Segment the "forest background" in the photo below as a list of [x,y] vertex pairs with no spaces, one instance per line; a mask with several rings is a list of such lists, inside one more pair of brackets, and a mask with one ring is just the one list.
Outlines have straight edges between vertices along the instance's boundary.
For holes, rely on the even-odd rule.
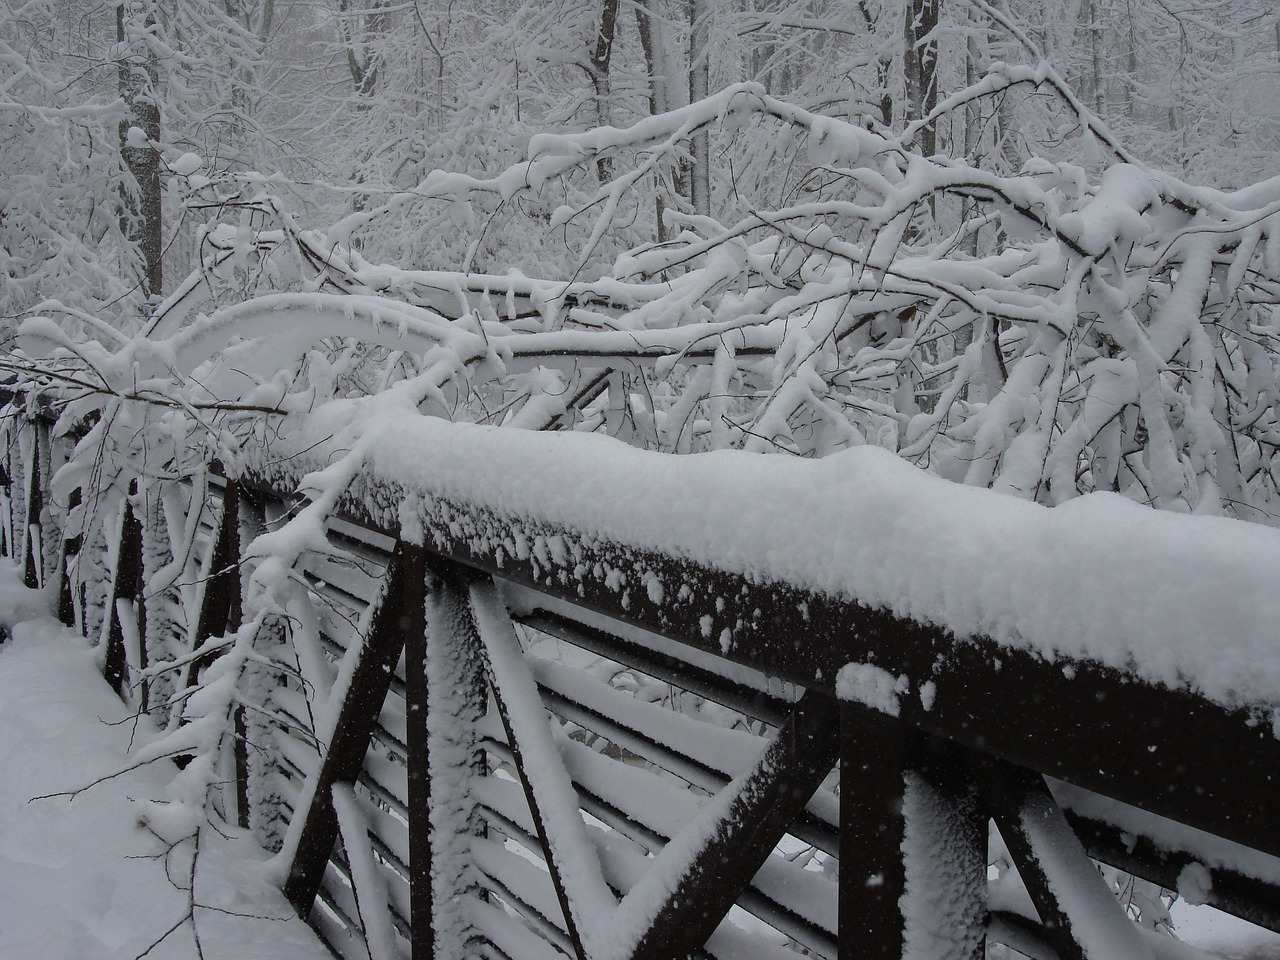
[[[1276,331],[1280,133],[1280,17],[1262,2],[935,0],[624,0],[467,3],[459,0],[34,0],[8,3],[0,32],[0,309],[6,341],[20,328],[120,347],[104,329],[145,336],[194,272],[223,279],[203,288],[202,316],[265,291],[339,289],[394,295],[450,315],[439,299],[410,292],[412,270],[561,282],[541,299],[543,330],[616,331],[803,319],[804,341],[764,335],[716,347],[713,364],[608,370],[607,410],[583,411],[601,377],[555,366],[481,395],[470,359],[453,365],[454,392],[436,405],[453,418],[611,430],[646,446],[683,451],[730,445],[811,455],[871,441],[945,476],[1051,503],[1100,488],[1159,506],[1276,521]],[[423,372],[401,356],[369,355],[328,374],[331,396]],[[264,252],[283,232],[310,264],[289,274]],[[693,360],[708,329],[646,348]],[[88,393],[120,392],[99,376]],[[486,281],[496,296],[520,286]]]

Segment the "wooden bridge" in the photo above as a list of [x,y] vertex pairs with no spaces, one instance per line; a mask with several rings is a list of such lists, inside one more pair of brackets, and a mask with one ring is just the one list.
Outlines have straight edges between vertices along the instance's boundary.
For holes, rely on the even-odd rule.
[[[392,477],[362,474],[327,521],[328,552],[304,551],[294,568],[297,592],[289,613],[258,631],[243,673],[216,808],[288,859],[287,896],[340,957],[664,960],[680,957],[970,960],[998,941],[1031,958],[1181,958],[1139,905],[1120,901],[1096,863],[1107,864],[1280,931],[1280,740],[1270,718],[1084,660],[1054,662],[980,638],[959,641],[941,630],[806,587],[742,574],[457,496],[421,496],[412,511]],[[95,490],[76,489],[60,503],[49,483],[72,449],[32,403],[13,406],[4,421],[2,544],[32,585],[57,591],[60,618],[100,644],[106,678],[127,702],[166,721],[225,655],[208,640],[236,633],[255,556],[246,545],[296,511],[298,480],[323,462],[264,456],[256,469],[182,485],[196,545],[189,558],[166,556],[170,539],[144,496],[120,497],[117,513],[86,525]],[[147,596],[143,585],[162,561],[182,567],[173,591]]]

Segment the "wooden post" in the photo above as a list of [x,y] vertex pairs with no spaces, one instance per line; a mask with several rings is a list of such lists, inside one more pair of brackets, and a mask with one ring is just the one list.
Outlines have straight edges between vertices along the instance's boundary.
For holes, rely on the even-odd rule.
[[62,536],[61,527],[52,494],[52,479],[57,467],[54,457],[55,442],[52,436],[52,421],[46,416],[36,420],[33,425],[36,433],[35,451],[39,474],[40,506],[34,517],[39,531],[38,541],[40,549],[38,556],[42,587],[48,587],[51,574],[56,578]]
[[[195,641],[197,646],[212,637],[223,635],[239,627],[242,615],[240,589],[239,558],[240,553],[239,530],[239,487],[235,479],[226,479],[223,497],[223,510],[210,562],[210,573],[197,618]],[[200,673],[215,659],[214,654],[206,654],[194,662],[189,672],[188,683],[197,682]]]
[[[226,479],[223,495],[223,509],[210,558],[209,573],[197,616],[193,642],[195,649],[212,637],[225,635],[241,626],[242,606],[239,566],[240,547],[239,534],[239,497],[237,481]],[[233,757],[238,807],[237,821],[242,827],[247,825],[247,806],[239,800],[247,796],[247,758],[245,754],[245,725],[242,707],[236,707],[233,723]],[[181,687],[187,690],[197,684],[201,673],[216,659],[217,653],[207,652],[193,660],[181,673]],[[193,758],[188,755],[174,757],[179,768],[184,768]]]
[[842,703],[840,721],[840,867],[838,895],[840,960],[902,960],[905,931],[900,901],[906,887],[902,847],[905,827],[904,810],[907,751],[906,729],[879,713],[856,704]]
[[11,427],[6,427],[0,435],[4,448],[0,455],[0,488],[4,489],[0,497],[0,537],[4,555],[13,561],[17,559],[12,526],[12,508],[13,490],[11,445],[14,437]]
[[[125,642],[125,626],[121,619],[121,609],[132,609],[135,619],[132,627],[136,631],[141,647],[141,639],[145,634],[145,611],[142,605],[142,526],[126,496],[124,503],[117,560],[106,615],[109,625],[104,676],[123,700],[129,683],[129,666]],[[141,648],[141,661],[136,666],[145,667],[145,648]],[[146,688],[142,692],[141,708],[146,709]]]
[[[3,494],[0,498],[0,506],[3,512],[0,516],[0,534],[3,540],[2,546],[4,555],[11,559],[16,559],[12,533],[12,485],[7,467],[7,462],[0,462],[0,487],[3,487]],[[7,454],[4,459],[8,460]]]
[[[72,558],[78,558],[82,547],[83,535],[80,530],[73,535],[62,539],[58,564],[59,594],[58,619],[64,624],[75,629],[77,625],[77,608],[73,592],[72,578],[68,565]],[[76,487],[69,496],[67,511],[68,521],[82,502],[82,490]]]
[[43,581],[43,553],[40,541],[41,515],[43,508],[43,490],[41,476],[41,432],[35,424],[29,424],[32,431],[31,457],[28,466],[28,482],[25,500],[24,528],[22,534],[22,541],[24,545],[24,581],[26,586],[33,589],[39,588]]
[[907,731],[912,744],[905,778],[903,859],[905,888],[900,905],[904,914],[913,918],[904,933],[904,954],[910,956],[932,956],[937,943],[948,943],[947,960],[980,960],[985,954],[987,922],[987,869],[988,817],[978,798],[978,790],[964,751],[950,742]]
[[[270,784],[264,781],[262,771],[264,765],[274,767],[273,761],[267,758],[271,752],[263,749],[274,735],[274,728],[266,713],[237,706],[235,713],[234,768],[236,783],[237,822],[243,828],[255,830],[259,841],[267,845],[265,835],[257,828],[262,824],[261,809],[255,812],[253,804],[272,791]],[[237,483],[238,544],[250,543],[266,529],[265,517],[266,507],[265,499],[257,492]],[[269,700],[271,688],[281,680],[280,674],[261,661],[250,666],[247,675],[247,685],[250,691],[256,690],[259,698],[256,703],[265,706]],[[254,641],[259,650],[270,649],[273,638],[281,628],[278,622],[269,621],[260,630]],[[237,602],[243,598],[243,568],[237,563],[234,584]],[[234,623],[239,627],[242,616],[237,612]]]
[[426,648],[425,571],[421,547],[406,545],[404,552],[404,600],[401,613],[404,637],[407,762],[407,791],[409,826],[409,862],[411,957],[431,958],[433,953],[430,829],[429,814],[431,799],[429,771],[427,653]]
[[471,854],[471,838],[484,830],[471,786],[474,779],[485,774],[485,753],[479,744],[478,725],[487,707],[487,688],[478,632],[467,589],[474,573],[432,558],[427,564],[423,602],[425,632],[407,634],[406,666],[409,731],[409,828],[413,956],[419,960],[457,960],[474,955],[467,897],[482,897]]

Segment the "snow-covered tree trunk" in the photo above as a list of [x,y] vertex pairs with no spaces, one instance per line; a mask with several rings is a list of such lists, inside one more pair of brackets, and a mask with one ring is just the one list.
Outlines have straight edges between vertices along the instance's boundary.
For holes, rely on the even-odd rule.
[[136,186],[134,190],[125,189],[121,231],[138,246],[142,261],[142,291],[147,296],[160,296],[163,285],[163,226],[159,144],[161,136],[160,79],[155,54],[149,45],[158,24],[153,10],[137,11],[134,4],[121,0],[116,7],[116,37],[120,52],[118,63],[119,90],[129,115],[119,123],[120,152]]
[[[906,104],[908,112],[907,120],[917,120],[929,115],[938,103],[938,46],[936,33],[938,26],[940,0],[906,0],[903,41],[903,64]],[[937,152],[937,125],[929,124],[922,127],[919,134],[920,152],[928,157]]]
[[[591,57],[591,75],[594,88],[597,126],[612,126],[612,88],[610,71],[618,11],[618,0],[602,0],[599,27]],[[601,154],[596,160],[597,176],[602,184],[612,179],[610,157]]]
[[[691,102],[705,99],[709,91],[709,42],[711,9],[710,0],[689,0],[690,33],[689,48],[689,93]],[[694,212],[702,216],[710,216],[712,211],[710,168],[710,133],[704,125],[694,134],[692,144],[691,197]]]

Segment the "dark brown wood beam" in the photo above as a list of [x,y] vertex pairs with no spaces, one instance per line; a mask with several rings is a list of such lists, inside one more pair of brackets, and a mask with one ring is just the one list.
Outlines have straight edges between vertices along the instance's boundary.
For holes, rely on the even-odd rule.
[[385,588],[341,706],[331,741],[327,746],[315,790],[305,810],[296,810],[294,816],[304,815],[306,819],[284,889],[286,896],[303,917],[309,914],[339,831],[331,793],[334,783],[354,783],[359,774],[376,722],[388,692],[396,663],[405,644],[404,587],[405,567],[403,545],[398,544],[387,568]]
[[[145,612],[142,607],[142,585],[143,569],[142,546],[142,525],[127,498],[124,503],[116,565],[107,606],[104,613],[109,623],[104,671],[104,676],[119,696],[124,697],[130,682],[123,627],[119,615],[119,601],[123,600],[133,603],[137,619],[136,626],[140,647],[144,647],[145,631]],[[142,708],[146,707],[146,691],[142,695]]]
[[836,762],[840,747],[838,703],[823,694],[808,691],[795,705],[779,733],[766,748],[733,797],[724,820],[702,842],[632,954],[632,960],[667,960],[674,957],[685,957],[702,947],[752,880]]

